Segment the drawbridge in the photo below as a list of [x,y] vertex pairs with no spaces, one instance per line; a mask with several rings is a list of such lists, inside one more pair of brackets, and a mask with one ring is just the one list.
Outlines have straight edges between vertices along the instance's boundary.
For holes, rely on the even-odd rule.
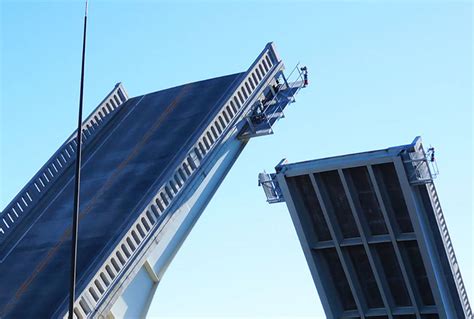
[[[246,72],[205,80],[130,98],[121,83],[114,88],[83,123],[81,194],[77,270],[77,288],[74,318],[92,318],[144,317],[164,272],[237,158],[251,138],[271,134],[275,123],[284,116],[283,110],[293,102],[298,91],[307,84],[306,69],[297,67],[286,77],[284,73],[284,66],[273,45],[269,42]],[[77,143],[74,132],[0,214],[0,318],[62,318],[67,316],[74,181],[74,164]]]

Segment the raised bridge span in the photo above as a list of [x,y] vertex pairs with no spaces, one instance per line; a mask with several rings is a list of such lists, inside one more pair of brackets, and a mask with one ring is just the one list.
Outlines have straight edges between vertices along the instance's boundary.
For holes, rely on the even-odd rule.
[[[284,65],[277,53],[273,44],[269,42],[246,72],[205,80],[130,98],[121,84],[117,85],[83,123],[83,146],[80,215],[77,269],[77,299],[74,310],[75,318],[112,318],[145,316],[161,277],[188,234],[250,138],[273,133],[272,127],[283,115],[283,110],[306,83],[298,66],[287,78],[283,73]],[[74,167],[76,141],[74,132],[0,214],[0,318],[57,318],[67,316],[68,286],[72,223]]]

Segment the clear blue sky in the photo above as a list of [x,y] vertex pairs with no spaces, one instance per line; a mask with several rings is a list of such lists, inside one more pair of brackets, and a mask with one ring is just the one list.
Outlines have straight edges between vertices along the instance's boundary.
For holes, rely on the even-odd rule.
[[[300,60],[310,68],[311,85],[301,93],[277,127],[275,135],[251,141],[225,180],[163,278],[150,311],[150,317],[184,316],[285,317],[305,316],[323,318],[323,312],[285,204],[267,205],[262,190],[257,187],[256,174],[264,169],[271,170],[283,156],[294,162],[409,143],[417,135],[422,135],[425,144],[436,146],[440,173],[436,184],[470,298],[474,303],[473,224],[473,94],[472,2],[346,2],[242,1],[218,2],[92,1],[90,5],[85,91],[85,111],[90,112],[117,82],[122,81],[131,97],[188,82],[246,70],[267,41],[274,41],[289,70]],[[5,207],[8,203],[74,129],[78,97],[83,4],[76,1],[29,2],[1,1],[0,207]]]

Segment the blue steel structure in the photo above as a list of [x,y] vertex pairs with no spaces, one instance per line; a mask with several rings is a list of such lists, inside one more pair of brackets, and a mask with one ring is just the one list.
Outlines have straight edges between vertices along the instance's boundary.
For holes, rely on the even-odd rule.
[[[121,84],[117,85],[83,123],[83,159],[77,268],[77,300],[74,309],[74,318],[112,318],[145,316],[155,290],[167,267],[231,167],[251,137],[271,134],[274,123],[283,116],[283,109],[292,102],[299,89],[304,86],[299,68],[294,68],[294,82],[283,75],[284,65],[270,42],[246,72],[205,80],[130,98]],[[76,141],[74,133],[69,138],[0,214],[0,318],[57,318],[66,316],[67,308],[72,200],[73,196],[73,169]]]
[[286,202],[327,317],[332,318],[473,318],[472,312],[435,187],[433,183],[434,150],[425,153],[419,136],[411,144],[374,151],[288,164],[283,160],[276,168],[276,174],[260,173],[259,180],[270,203]]

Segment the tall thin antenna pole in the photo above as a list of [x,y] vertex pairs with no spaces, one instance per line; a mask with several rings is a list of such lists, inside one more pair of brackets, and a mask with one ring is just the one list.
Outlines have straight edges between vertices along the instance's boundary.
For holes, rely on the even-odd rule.
[[78,241],[78,223],[80,191],[81,156],[82,132],[82,121],[83,99],[84,77],[85,60],[86,40],[87,18],[87,0],[85,0],[85,7],[84,24],[83,37],[82,60],[81,72],[80,91],[77,131],[77,137],[76,139],[77,143],[76,154],[75,177],[74,203],[73,212],[71,255],[70,287],[69,302],[69,313],[68,315],[69,319],[73,319],[75,298],[76,274],[77,247]]

